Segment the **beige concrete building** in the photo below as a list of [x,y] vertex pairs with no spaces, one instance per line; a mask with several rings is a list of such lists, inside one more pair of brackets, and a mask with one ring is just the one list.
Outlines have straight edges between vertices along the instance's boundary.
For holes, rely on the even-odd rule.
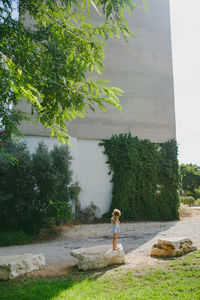
[[[131,132],[133,136],[137,136],[142,139],[147,138],[154,142],[163,142],[176,137],[175,130],[175,114],[173,81],[172,58],[170,24],[169,0],[149,0],[149,12],[147,13],[142,9],[136,9],[132,17],[128,17],[128,22],[136,37],[127,44],[123,39],[117,40],[112,40],[105,50],[105,70],[103,77],[108,78],[110,85],[117,86],[124,90],[124,95],[120,98],[120,102],[123,108],[121,112],[117,111],[114,107],[109,106],[107,112],[103,112],[98,109],[94,112],[89,112],[85,119],[77,119],[68,124],[69,133],[72,137],[73,148],[71,148],[73,159],[74,178],[78,180],[82,189],[80,197],[82,207],[89,205],[92,201],[100,208],[100,212],[103,213],[107,211],[110,205],[112,188],[107,174],[106,159],[102,153],[102,149],[98,146],[99,140],[109,138],[114,134]],[[56,139],[50,139],[48,131],[43,128],[38,124],[24,123],[20,127],[25,134],[27,142],[32,151],[39,140],[44,140],[51,147],[56,141]],[[30,110],[27,106],[25,110]]]

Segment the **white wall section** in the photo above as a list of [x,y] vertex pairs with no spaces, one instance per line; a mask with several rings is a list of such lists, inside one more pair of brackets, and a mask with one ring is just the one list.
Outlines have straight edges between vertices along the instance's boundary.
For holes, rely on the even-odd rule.
[[[100,141],[96,140],[84,140],[75,138],[71,138],[70,141],[73,145],[69,147],[72,157],[73,182],[78,181],[81,188],[81,192],[79,198],[81,205],[83,209],[88,206],[93,202],[99,209],[99,214],[101,215],[107,212],[111,204],[112,193],[112,185],[110,182],[111,176],[108,175],[108,168],[106,164],[106,160],[107,158],[103,151],[104,148],[99,146]],[[49,150],[53,150],[53,146],[57,144],[57,138],[42,137],[30,136],[26,136],[25,141],[31,153],[34,152],[39,142],[43,141],[47,145]]]

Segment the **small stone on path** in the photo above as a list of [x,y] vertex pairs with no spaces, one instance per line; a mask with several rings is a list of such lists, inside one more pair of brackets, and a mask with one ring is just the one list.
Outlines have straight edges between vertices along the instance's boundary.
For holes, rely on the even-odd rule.
[[189,252],[197,250],[197,247],[193,245],[193,242],[188,238],[182,238],[178,237],[180,238],[168,238],[164,240],[163,239],[159,239],[157,243],[153,245],[151,252],[151,256],[166,257],[171,257],[181,255],[183,255]]

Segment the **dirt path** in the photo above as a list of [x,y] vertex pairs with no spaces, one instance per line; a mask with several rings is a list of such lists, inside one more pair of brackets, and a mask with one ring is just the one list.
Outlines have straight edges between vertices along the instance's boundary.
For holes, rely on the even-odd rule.
[[[119,242],[123,244],[126,255],[127,264],[122,268],[136,268],[149,265],[152,266],[162,265],[165,261],[151,258],[150,253],[152,246],[159,238],[174,237],[188,237],[200,248],[200,235],[199,231],[200,225],[200,209],[189,209],[185,212],[185,216],[180,221],[170,222],[159,222],[121,223],[120,230],[120,237]],[[43,253],[47,260],[47,264],[44,270],[31,273],[31,276],[44,276],[65,274],[68,269],[76,264],[76,260],[70,256],[70,251],[77,248],[108,244],[112,245],[112,237],[110,224],[93,224],[89,225],[81,225],[67,226],[63,227],[62,233],[59,239],[53,241],[21,246],[0,247],[0,255],[7,255],[29,253]],[[188,210],[190,215],[192,216],[188,216]]]

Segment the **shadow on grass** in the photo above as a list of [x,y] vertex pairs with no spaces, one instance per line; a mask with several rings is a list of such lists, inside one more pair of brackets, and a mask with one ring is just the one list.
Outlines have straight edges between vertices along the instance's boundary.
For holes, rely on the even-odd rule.
[[[69,270],[66,276],[51,277],[43,279],[32,279],[28,278],[18,279],[8,282],[0,282],[0,300],[7,300],[11,299],[18,300],[54,300],[69,299],[73,300],[92,299],[119,299],[131,299],[169,299],[165,297],[160,298],[160,293],[170,293],[178,297],[180,294],[180,299],[199,299],[191,297],[196,288],[195,296],[198,296],[199,282],[199,267],[200,251],[197,252],[184,258],[176,259],[165,271],[147,269],[147,273],[142,275],[138,274],[137,279],[131,272],[123,273],[119,272],[114,275],[106,277],[102,280],[97,280],[107,272],[115,269],[118,271],[118,265],[111,268],[106,268],[99,270],[80,272],[74,267]],[[149,291],[156,297],[153,298],[149,297]],[[186,298],[184,296],[186,287],[187,289],[187,294]],[[141,297],[136,298],[137,295]],[[179,289],[177,292],[177,286]]]
[[63,292],[67,293],[67,290],[71,289],[77,285],[95,281],[100,277],[104,275],[107,271],[116,269],[120,266],[119,265],[96,270],[88,271],[79,271],[76,266],[69,268],[65,276],[60,276],[41,278],[30,278],[26,277],[22,278],[18,278],[6,282],[4,281],[0,281],[0,299],[3,300],[13,299],[16,300],[40,300],[53,299],[59,296]]

